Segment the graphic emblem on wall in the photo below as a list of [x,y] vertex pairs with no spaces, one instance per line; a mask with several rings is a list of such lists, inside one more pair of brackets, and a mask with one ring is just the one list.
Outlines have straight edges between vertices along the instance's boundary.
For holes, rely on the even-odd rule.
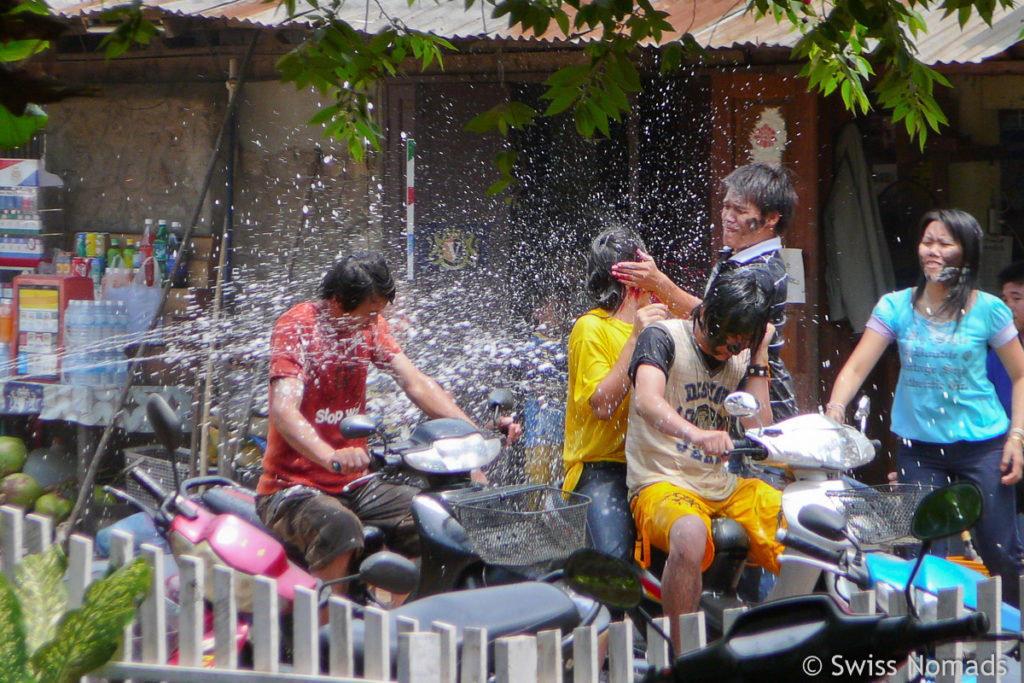
[[438,231],[432,237],[429,259],[431,264],[445,270],[460,270],[475,264],[478,254],[477,239],[473,232],[455,227],[450,227]]
[[749,136],[750,151],[749,153],[751,161],[757,161],[772,164],[781,164],[783,153],[789,141],[786,129],[786,123],[781,108],[777,107],[770,107],[762,110]]

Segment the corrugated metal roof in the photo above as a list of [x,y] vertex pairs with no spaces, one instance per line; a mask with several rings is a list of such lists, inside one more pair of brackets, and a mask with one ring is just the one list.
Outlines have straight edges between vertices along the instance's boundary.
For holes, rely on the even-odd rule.
[[[467,12],[464,0],[419,0],[410,6],[407,0],[376,0],[360,2],[349,0],[341,8],[338,16],[360,31],[374,33],[388,24],[390,18],[399,20],[411,28],[451,38],[491,37],[563,42],[566,37],[553,25],[543,36],[535,37],[509,28],[505,17],[497,19],[490,15],[493,7],[480,0]],[[780,25],[770,18],[757,20],[746,10],[747,0],[657,0],[653,6],[668,13],[668,20],[679,32],[664,37],[675,40],[688,30],[700,44],[711,50],[747,46],[792,47],[801,36],[786,24]],[[1013,9],[996,8],[991,27],[975,15],[961,31],[955,15],[943,18],[941,10],[935,9],[921,12],[930,30],[916,39],[919,56],[926,63],[979,62],[1002,52],[1018,41],[1024,22],[1024,6]],[[257,0],[145,0],[143,5],[176,15],[214,18],[251,25],[278,26],[289,23],[288,16],[273,2],[267,3]],[[118,4],[124,0],[51,0],[50,4],[57,13],[67,17],[91,14]],[[586,41],[588,36],[574,36],[573,41]],[[300,16],[295,23],[303,23]]]

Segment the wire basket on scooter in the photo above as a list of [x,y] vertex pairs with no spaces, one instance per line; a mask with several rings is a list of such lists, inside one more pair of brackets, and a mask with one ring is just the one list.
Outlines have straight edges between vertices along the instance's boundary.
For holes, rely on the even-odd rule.
[[840,504],[848,528],[862,544],[890,546],[918,542],[911,534],[910,529],[914,513],[919,503],[934,488],[912,484],[886,484],[882,485],[860,487],[826,492],[828,496]]
[[542,485],[520,485],[489,489],[462,496],[450,501],[455,515],[465,530],[473,548],[483,561],[490,564],[521,567],[565,559],[573,552],[586,546],[586,526],[589,497],[581,494],[564,492],[560,489]]

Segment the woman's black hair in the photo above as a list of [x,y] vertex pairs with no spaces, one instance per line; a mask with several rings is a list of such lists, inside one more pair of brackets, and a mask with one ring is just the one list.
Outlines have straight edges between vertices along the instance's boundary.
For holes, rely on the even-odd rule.
[[319,295],[324,300],[336,300],[344,312],[351,312],[372,295],[393,302],[396,294],[396,287],[384,257],[378,252],[361,251],[337,261],[325,275],[320,286]]
[[[971,214],[959,209],[937,209],[926,212],[919,223],[919,245],[926,229],[933,222],[940,222],[948,229],[952,237],[961,248],[962,256],[960,268],[945,268],[941,277],[951,285],[936,314],[954,317],[957,328],[962,319],[972,291],[977,288],[981,251],[983,239],[983,230],[978,222]],[[919,276],[912,302],[915,306],[923,295],[926,280],[923,270]]]
[[637,235],[628,229],[620,227],[614,227],[605,230],[592,240],[587,262],[587,275],[586,288],[589,295],[598,307],[610,312],[616,311],[624,300],[627,287],[612,276],[611,269],[614,264],[623,261],[635,261],[639,259],[637,249],[646,251],[643,243]]
[[724,343],[726,337],[735,335],[747,340],[752,351],[756,350],[763,341],[772,310],[774,287],[773,277],[766,267],[753,264],[721,272],[716,278],[705,298],[694,310],[692,314],[708,337],[712,348]]

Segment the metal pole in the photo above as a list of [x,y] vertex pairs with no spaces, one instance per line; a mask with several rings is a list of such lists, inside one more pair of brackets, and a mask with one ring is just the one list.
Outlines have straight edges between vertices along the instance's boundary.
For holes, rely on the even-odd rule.
[[406,215],[407,257],[407,278],[410,282],[414,279],[415,271],[414,263],[415,255],[415,213],[414,209],[415,165],[415,140],[411,137],[406,138],[406,174],[407,178]]

